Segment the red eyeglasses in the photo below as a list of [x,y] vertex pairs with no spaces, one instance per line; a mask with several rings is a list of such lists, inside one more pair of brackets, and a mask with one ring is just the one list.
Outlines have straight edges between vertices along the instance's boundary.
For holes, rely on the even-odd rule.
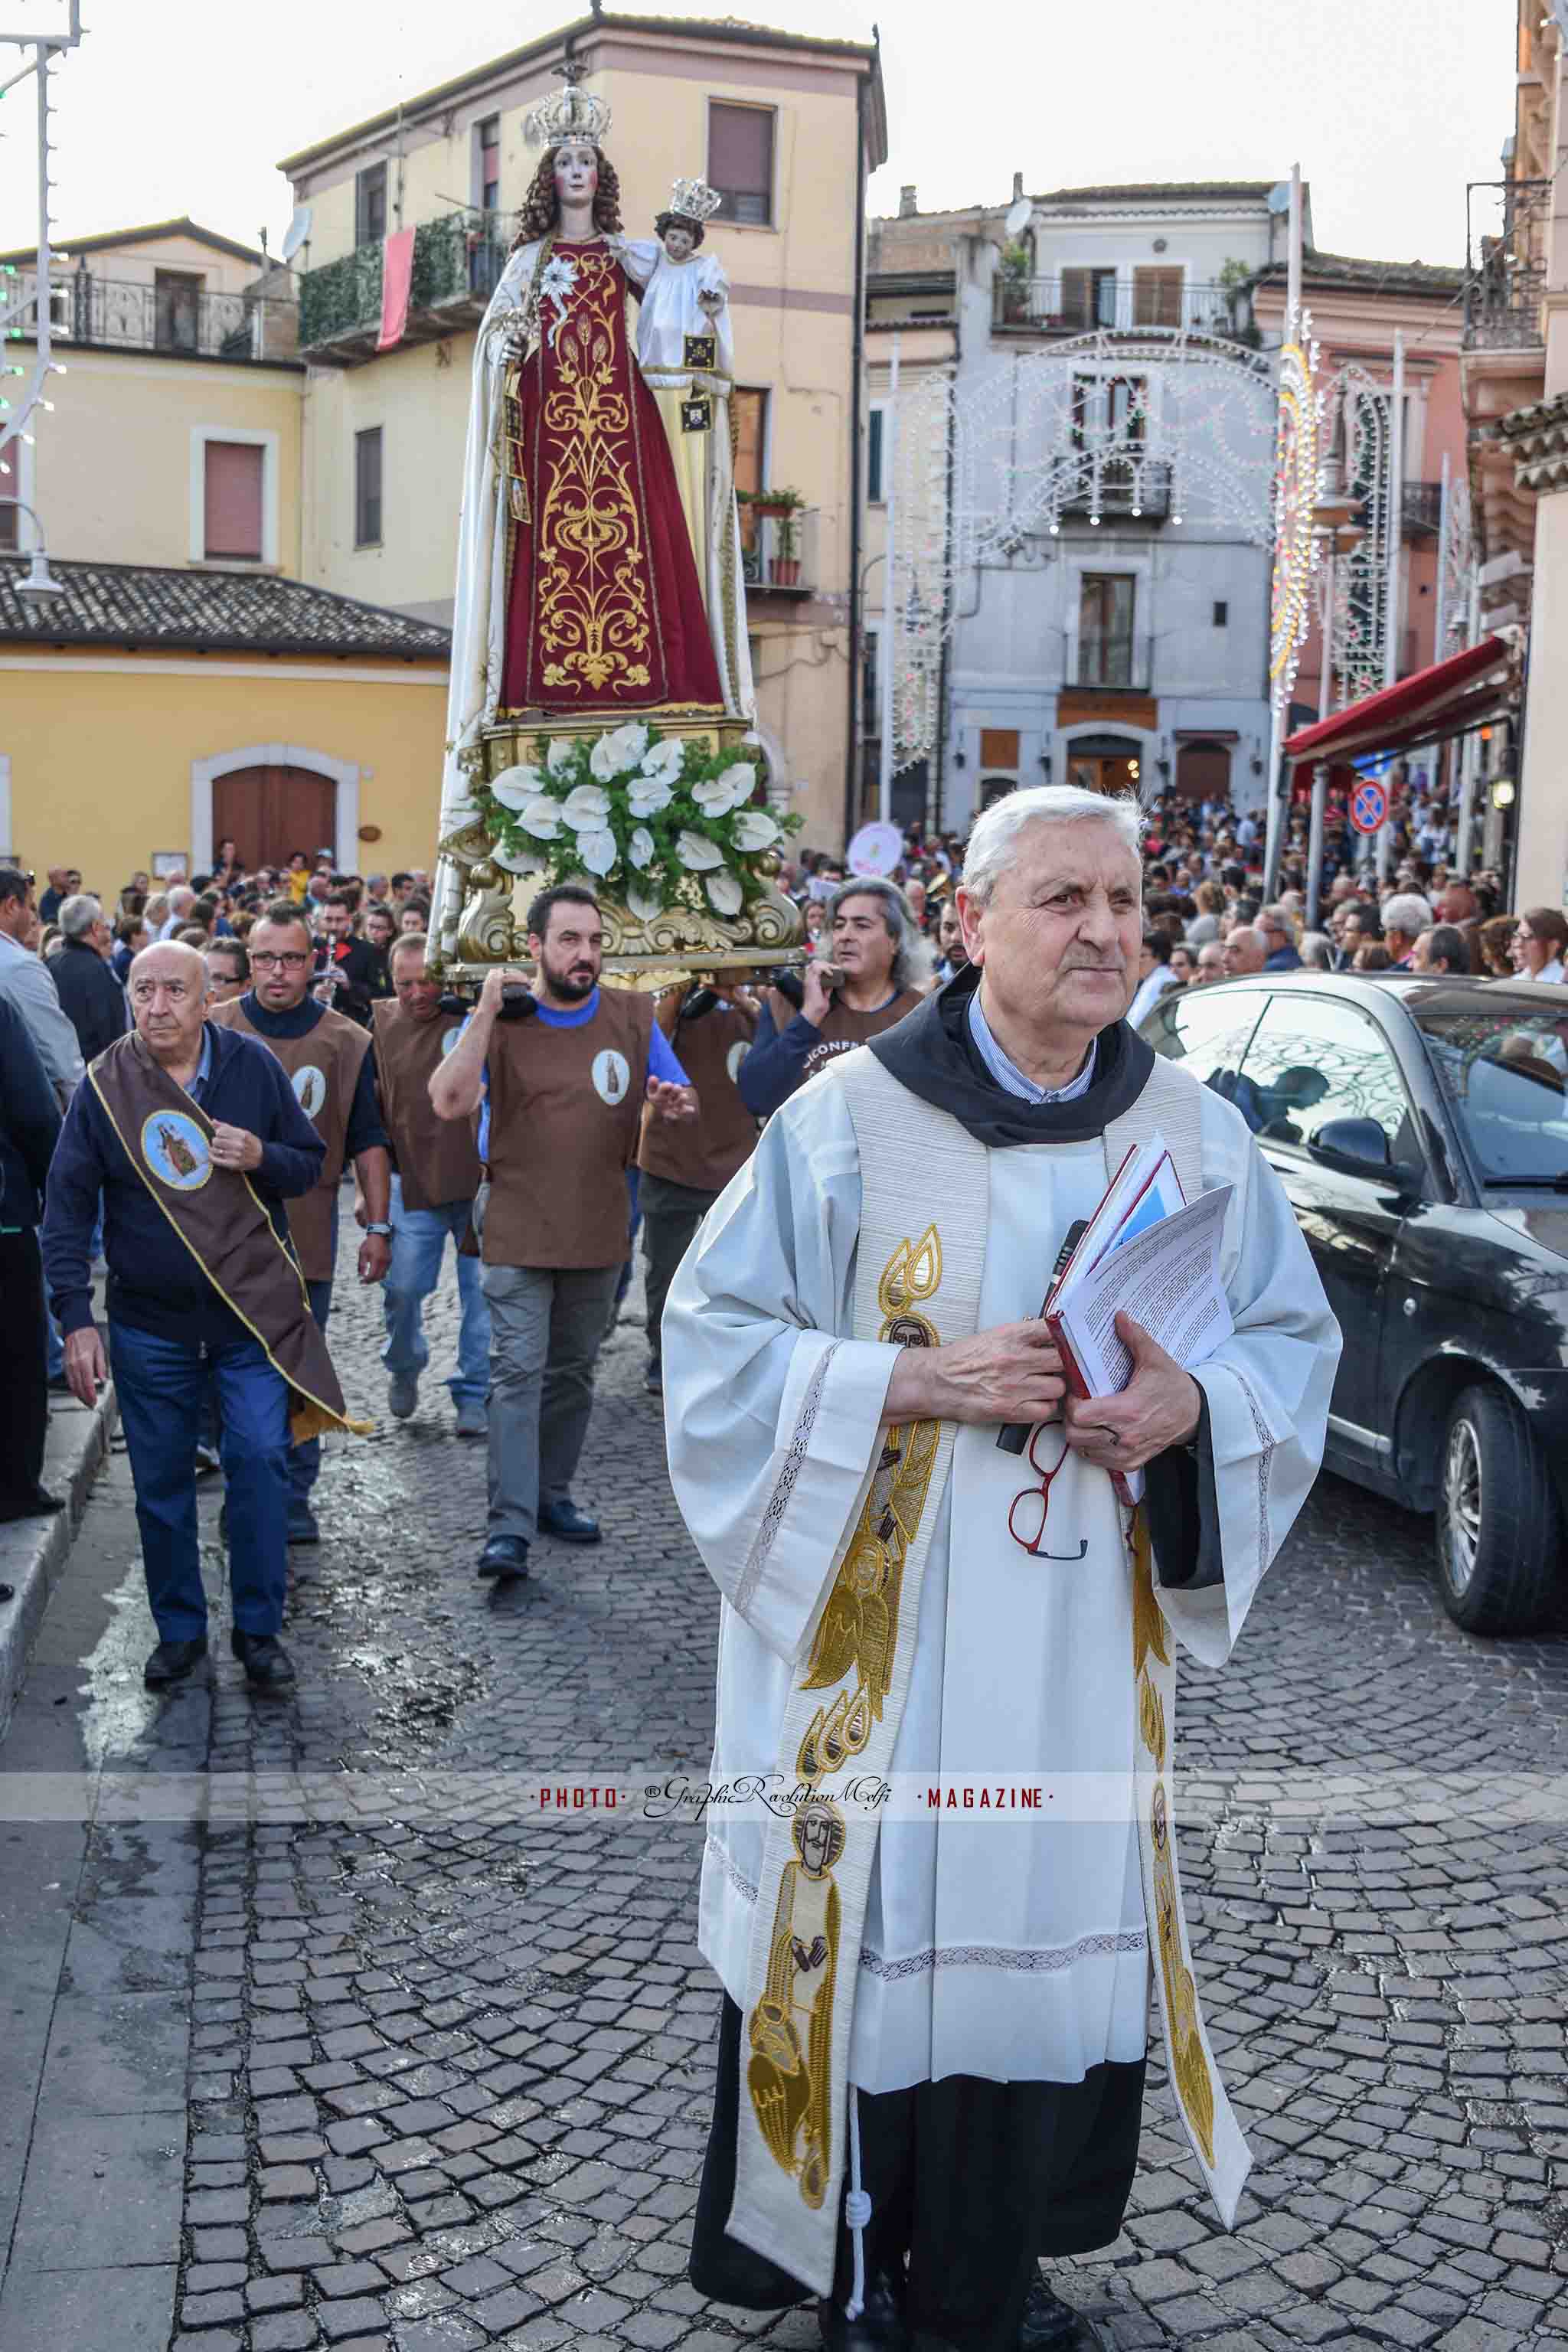
[[[1080,1538],[1077,1552],[1060,1553],[1046,1550],[1044,1545],[1052,1483],[1064,1466],[1068,1450],[1064,1428],[1054,1423],[1038,1424],[1031,1434],[1026,1459],[1041,1482],[1038,1486],[1027,1487],[1016,1496],[1009,1511],[1008,1528],[1011,1538],[1034,1558],[1063,1561],[1082,1560],[1088,1554],[1088,1538]],[[1037,1449],[1043,1438],[1057,1433],[1060,1434],[1061,1451],[1055,1464],[1048,1468],[1038,1460]]]

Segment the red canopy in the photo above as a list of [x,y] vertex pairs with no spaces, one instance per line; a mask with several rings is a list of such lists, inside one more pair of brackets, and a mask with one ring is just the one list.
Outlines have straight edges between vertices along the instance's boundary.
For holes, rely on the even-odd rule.
[[1512,698],[1511,655],[1505,640],[1494,635],[1342,709],[1288,737],[1282,748],[1285,760],[1348,759],[1360,752],[1405,751],[1459,734],[1509,711]]

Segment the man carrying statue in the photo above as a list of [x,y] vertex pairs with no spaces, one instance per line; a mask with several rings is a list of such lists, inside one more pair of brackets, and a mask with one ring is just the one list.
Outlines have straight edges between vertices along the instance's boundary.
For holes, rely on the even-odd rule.
[[[713,2300],[766,2310],[816,2296],[829,2352],[900,2352],[922,2330],[972,2352],[1086,2346],[1093,2332],[1043,2284],[1037,2263],[1108,2246],[1119,2232],[1137,2159],[1152,1980],[1179,2112],[1196,2162],[1228,2227],[1249,2163],[1205,2035],[1180,1896],[1171,1795],[1175,1643],[1219,1666],[1318,1470],[1340,1337],[1284,1193],[1234,1108],[1153,1053],[1124,1024],[1141,945],[1140,815],[1131,804],[1062,785],[1014,793],[975,824],[958,902],[968,963],[915,1011],[790,1094],[709,1216],[672,1285],[663,1327],[670,1475],[689,1530],[723,1597],[713,1783],[763,1776],[796,1795],[780,1812],[715,1807],[704,1858],[699,1942],[724,1984],[715,2116],[694,2227],[690,2280]],[[1039,1308],[1068,1228],[1090,1216],[1126,1151],[1160,1133],[1187,1195],[1230,1184],[1221,1257],[1234,1333],[1190,1372],[1121,1318],[1134,1371],[1118,1396],[1071,1398]],[[925,1817],[896,1792],[957,1780],[1052,1788],[1050,1811]],[[896,1794],[887,1815],[856,1802],[853,1787],[885,1777]],[[998,1446],[1001,1424],[1031,1426],[1026,1455]],[[1136,1508],[1119,1499],[1136,1470],[1147,1480]]]

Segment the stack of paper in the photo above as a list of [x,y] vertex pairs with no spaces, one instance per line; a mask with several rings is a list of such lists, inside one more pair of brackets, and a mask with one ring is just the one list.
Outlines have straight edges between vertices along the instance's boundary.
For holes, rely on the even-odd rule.
[[[1173,1359],[1189,1368],[1211,1355],[1234,1328],[1221,1275],[1221,1240],[1232,1186],[1215,1188],[1186,1205],[1164,1142],[1157,1136],[1128,1154],[1052,1288],[1044,1317],[1060,1353],[1068,1387],[1080,1398],[1113,1395],[1127,1386],[1132,1360],[1115,1330],[1115,1316],[1125,1311]],[[1117,1482],[1125,1500],[1135,1501],[1143,1490],[1139,1471]]]

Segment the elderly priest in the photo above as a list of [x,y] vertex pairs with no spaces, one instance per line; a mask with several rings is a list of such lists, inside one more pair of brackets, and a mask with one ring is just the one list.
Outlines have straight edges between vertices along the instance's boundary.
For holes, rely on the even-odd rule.
[[[1340,1337],[1285,1196],[1237,1113],[1126,1027],[1142,935],[1137,808],[1070,787],[1013,793],[975,824],[958,902],[970,964],[904,1023],[834,1063],[784,1106],[709,1216],[672,1288],[663,1328],[671,1471],[686,1521],[723,1595],[714,1783],[773,1775],[792,1802],[710,1811],[699,1935],[724,1988],[715,2116],[694,2230],[691,2282],[713,2299],[765,2309],[816,2294],[830,2352],[906,2346],[918,2329],[986,2352],[1092,2340],[1039,2276],[1038,2259],[1100,2249],[1116,2238],[1136,2165],[1152,1982],[1180,2113],[1197,2163],[1228,2226],[1248,2164],[1205,2032],[1182,1909],[1171,1796],[1175,1638],[1208,1666],[1221,1664],[1318,1469]],[[1221,1266],[1235,1332],[1191,1373],[1122,1318],[1135,1370],[1122,1393],[1093,1403],[1071,1398],[1038,1308],[1069,1227],[1089,1218],[1126,1151],[1159,1133],[1188,1195],[1230,1184]],[[1049,1812],[921,1814],[900,1792],[952,1781],[1051,1789]],[[998,1446],[999,1424],[1032,1427],[1026,1455]],[[1147,1465],[1143,1504],[1123,1506],[1127,1475]],[[885,1775],[893,1795],[885,1815],[862,1800]]]

